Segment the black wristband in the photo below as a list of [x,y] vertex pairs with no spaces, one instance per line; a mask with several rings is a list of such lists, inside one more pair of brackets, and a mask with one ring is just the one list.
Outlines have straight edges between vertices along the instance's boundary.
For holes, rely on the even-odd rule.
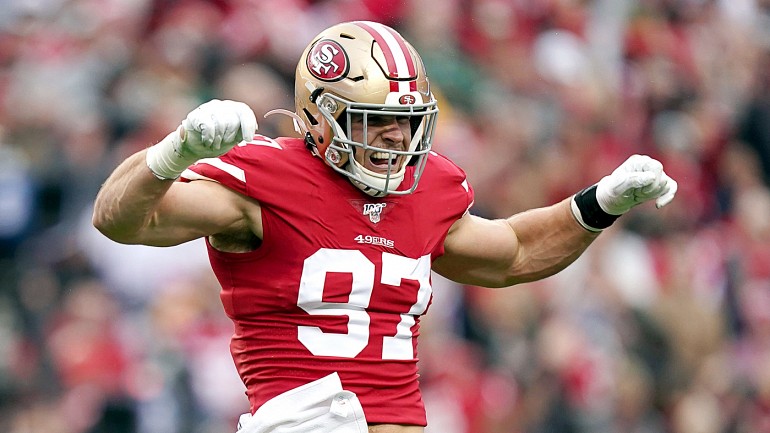
[[614,223],[620,215],[613,215],[606,212],[601,208],[596,197],[596,192],[597,186],[593,185],[577,193],[574,197],[575,204],[580,213],[583,225],[590,229],[599,230],[605,229]]

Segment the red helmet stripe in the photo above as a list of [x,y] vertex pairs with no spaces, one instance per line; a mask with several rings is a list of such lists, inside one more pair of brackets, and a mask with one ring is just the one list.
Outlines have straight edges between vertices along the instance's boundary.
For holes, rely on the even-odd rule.
[[[416,77],[416,71],[415,64],[403,38],[396,32],[390,28],[379,23],[359,21],[354,23],[364,29],[372,36],[381,48],[386,60],[388,70],[389,78]],[[416,81],[390,81],[391,91],[417,91]]]
[[[403,53],[406,60],[408,72],[410,77],[416,77],[417,75],[415,64],[411,55],[407,47],[405,40],[396,31],[389,27],[385,27],[386,30],[391,33],[398,44],[402,53]],[[410,91],[417,91],[417,84],[416,80],[409,81]]]

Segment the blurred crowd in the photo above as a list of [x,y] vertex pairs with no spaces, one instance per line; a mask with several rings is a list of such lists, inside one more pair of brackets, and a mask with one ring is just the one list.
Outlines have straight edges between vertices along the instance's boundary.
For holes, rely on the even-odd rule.
[[0,431],[11,433],[230,433],[248,405],[227,349],[232,326],[224,314],[201,241],[166,249],[120,245],[103,238],[90,224],[91,203],[105,177],[123,158],[162,139],[195,106],[211,98],[243,100],[256,111],[264,135],[293,135],[290,120],[261,116],[272,108],[293,108],[293,71],[300,53],[315,33],[338,21],[374,19],[396,28],[422,52],[441,110],[435,149],[464,167],[477,194],[473,213],[494,218],[553,203],[598,180],[634,152],[658,157],[679,185],[677,200],[661,210],[644,204],[619,220],[571,268],[540,282],[498,290],[461,286],[434,276],[434,299],[420,333],[421,379],[432,433],[770,433],[770,0],[4,0],[0,12]]

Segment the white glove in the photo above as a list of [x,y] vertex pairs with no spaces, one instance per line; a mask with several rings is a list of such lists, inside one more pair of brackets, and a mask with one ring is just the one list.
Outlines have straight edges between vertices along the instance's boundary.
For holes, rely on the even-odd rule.
[[664,172],[662,164],[658,161],[648,156],[642,155],[632,155],[609,175],[601,179],[597,184],[582,191],[575,195],[572,201],[572,210],[575,217],[582,226],[591,231],[599,231],[611,225],[617,217],[627,212],[633,207],[649,200],[655,199],[657,208],[661,208],[672,201],[677,191],[678,186],[676,182]]
[[656,207],[661,208],[673,200],[678,187],[677,183],[664,172],[662,164],[658,161],[646,155],[632,155],[609,175],[601,179],[597,184],[596,197],[601,209],[612,215],[621,215],[637,205],[652,199],[656,199]]
[[176,179],[188,167],[200,159],[221,156],[242,140],[251,140],[257,128],[256,118],[252,110],[244,103],[235,101],[214,99],[201,105],[188,114],[179,127],[160,142],[148,149],[146,159],[148,166],[158,179]]

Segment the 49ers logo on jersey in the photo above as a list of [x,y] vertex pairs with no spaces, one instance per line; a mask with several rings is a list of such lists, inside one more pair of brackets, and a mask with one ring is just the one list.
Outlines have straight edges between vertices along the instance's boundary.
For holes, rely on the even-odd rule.
[[350,65],[348,57],[342,46],[334,40],[323,39],[314,44],[306,59],[307,66],[312,75],[321,80],[326,81],[337,81],[343,78],[347,75]]

